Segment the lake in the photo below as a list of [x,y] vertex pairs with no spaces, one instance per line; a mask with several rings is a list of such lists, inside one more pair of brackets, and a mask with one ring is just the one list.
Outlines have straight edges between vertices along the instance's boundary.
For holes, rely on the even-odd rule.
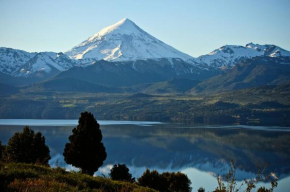
[[[198,187],[203,187],[208,191],[213,190],[217,186],[216,175],[225,175],[229,169],[229,163],[233,159],[237,168],[236,177],[239,183],[245,179],[253,178],[258,171],[257,164],[262,164],[269,163],[265,173],[273,173],[279,178],[277,192],[286,192],[290,186],[290,127],[237,126],[214,126],[165,123],[155,122],[129,121],[99,121],[103,135],[103,142],[106,148],[107,154],[107,158],[103,165],[96,174],[99,175],[107,175],[113,164],[118,163],[125,163],[134,177],[139,178],[146,169],[146,168],[158,170],[159,172],[170,171],[180,171],[187,174],[192,183],[193,191],[197,191]],[[22,131],[24,125],[28,125],[36,131],[40,131],[46,137],[46,142],[50,149],[52,159],[49,162],[51,166],[60,166],[70,170],[75,170],[75,168],[65,163],[62,156],[63,150],[73,127],[77,125],[77,120],[58,120],[4,119],[0,119],[0,139],[3,144],[7,144],[11,136],[17,131]],[[270,186],[267,182],[265,185]]]

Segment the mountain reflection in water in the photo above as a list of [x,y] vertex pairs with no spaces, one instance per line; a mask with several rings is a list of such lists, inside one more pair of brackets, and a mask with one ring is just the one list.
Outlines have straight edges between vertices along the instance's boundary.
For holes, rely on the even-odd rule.
[[[214,127],[204,126],[195,126],[180,124],[171,124],[167,123],[161,124],[156,123],[151,124],[141,123],[131,124],[117,123],[114,120],[113,124],[107,123],[101,126],[103,137],[103,141],[107,151],[108,156],[98,174],[107,174],[114,163],[125,163],[129,168],[134,177],[139,177],[144,172],[146,168],[153,169],[160,171],[181,171],[187,174],[192,181],[194,189],[203,186],[206,190],[210,190],[217,185],[215,178],[218,174],[226,174],[229,169],[229,161],[234,160],[238,169],[236,177],[240,181],[249,178],[253,178],[258,170],[256,165],[269,163],[266,173],[274,172],[280,179],[284,179],[287,187],[290,174],[290,135],[289,128],[239,126],[218,126]],[[58,165],[69,169],[72,168],[64,163],[62,155],[65,144],[68,140],[68,137],[71,133],[72,126],[41,126],[36,127],[32,126],[35,131],[40,131],[46,138],[46,142],[50,148],[52,158],[50,162],[52,166]],[[0,125],[0,139],[5,145],[11,136],[17,131],[22,131],[23,126]],[[283,181],[278,186],[278,192],[284,186]],[[198,186],[194,186],[198,180]]]

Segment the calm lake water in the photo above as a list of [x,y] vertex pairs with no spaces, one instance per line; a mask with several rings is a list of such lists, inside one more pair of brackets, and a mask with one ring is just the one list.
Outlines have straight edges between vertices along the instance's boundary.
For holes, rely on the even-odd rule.
[[[269,163],[267,170],[268,174],[273,172],[279,179],[277,192],[284,192],[289,190],[290,186],[290,128],[285,127],[241,126],[196,126],[185,124],[178,124],[154,122],[128,121],[99,121],[103,135],[103,141],[106,148],[108,157],[102,166],[96,174],[100,175],[103,174],[107,175],[113,164],[118,163],[125,163],[134,177],[139,178],[146,169],[146,168],[159,170],[159,172],[170,171],[180,171],[188,175],[192,183],[193,191],[197,191],[198,187],[205,187],[206,191],[212,191],[217,185],[216,176],[226,174],[229,169],[229,163],[232,159],[236,162],[237,170],[236,178],[241,182],[245,179],[253,178],[258,171],[257,166],[260,163]],[[54,166],[58,165],[64,167],[69,170],[74,170],[75,168],[65,163],[62,156],[63,150],[73,127],[77,125],[77,120],[8,120],[0,119],[0,140],[6,145],[10,137],[17,131],[22,131],[24,125],[28,125],[36,131],[40,131],[46,138],[46,143],[50,148],[51,156],[50,165]],[[265,185],[270,186],[267,182]]]

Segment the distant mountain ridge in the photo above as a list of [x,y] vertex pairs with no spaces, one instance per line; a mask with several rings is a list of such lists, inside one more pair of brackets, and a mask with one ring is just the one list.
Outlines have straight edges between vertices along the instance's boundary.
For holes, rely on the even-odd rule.
[[32,59],[36,54],[37,53],[30,53],[25,51],[9,48],[1,47],[0,50],[0,72],[10,75],[14,76],[18,73],[20,72],[22,66],[26,64],[25,63]]
[[[164,59],[169,61],[176,74],[168,78],[177,77],[184,72],[185,68],[178,68],[177,59],[181,59],[185,63],[187,63],[191,71],[192,79],[200,79],[194,75],[200,76],[199,73],[205,74],[208,70],[210,75],[215,70],[219,73],[225,68],[231,68],[241,61],[245,59],[253,58],[258,56],[279,57],[290,57],[290,52],[275,45],[262,45],[250,43],[245,46],[227,45],[221,47],[208,54],[195,58],[182,52],[177,50],[154,37],[143,30],[132,21],[128,19],[123,19],[115,24],[103,29],[78,45],[64,53],[44,52],[34,52],[30,53],[25,51],[9,48],[0,47],[0,73],[15,77],[34,78],[28,82],[35,82],[52,77],[75,67],[81,67],[93,65],[97,61],[104,60],[112,62],[125,62],[138,63],[142,60],[146,63],[153,62],[155,67],[159,63],[161,69],[164,64]],[[126,70],[139,73],[134,69],[135,65],[126,65]],[[146,71],[152,71],[156,72],[156,70],[147,68]],[[145,70],[146,66],[142,66],[142,70]],[[129,74],[133,76],[137,74]]]
[[196,59],[196,62],[201,64],[210,66],[215,68],[232,67],[240,61],[251,58],[259,56],[278,57],[290,57],[290,52],[279,47],[275,45],[262,45],[250,43],[245,46],[229,45],[227,45],[223,46],[215,50],[208,54],[200,56]]
[[71,59],[66,55],[62,53],[46,52],[32,52],[32,53],[20,50],[10,48],[0,47],[0,72],[6,74],[17,77],[24,77],[39,76],[40,73],[47,74],[56,74],[63,71],[67,70],[72,67],[77,66],[84,66],[92,64],[92,63],[97,60],[91,59],[75,60]]

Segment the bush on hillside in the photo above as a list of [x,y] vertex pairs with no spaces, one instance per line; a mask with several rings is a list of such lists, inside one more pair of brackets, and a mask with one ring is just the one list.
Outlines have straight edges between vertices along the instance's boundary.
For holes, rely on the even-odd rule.
[[35,163],[43,164],[44,165],[48,165],[48,162],[51,157],[50,156],[50,151],[48,147],[45,143],[45,138],[39,131],[35,134],[33,130],[26,126],[21,133],[17,132],[11,137],[5,150],[5,160],[9,162]]
[[161,177],[167,178],[166,179],[168,187],[168,191],[173,191],[186,192],[190,192],[191,190],[191,186],[190,188],[191,182],[188,177],[184,174],[180,172],[176,172],[171,173],[167,172],[165,172],[161,174]]
[[136,179],[131,177],[133,176],[129,173],[129,171],[128,167],[124,164],[115,164],[111,170],[110,171],[109,175],[112,180],[125,181],[134,182],[135,180]]
[[186,175],[180,172],[174,173],[165,172],[161,174],[160,174],[155,170],[151,171],[147,169],[143,174],[138,180],[139,185],[146,187],[149,187],[157,190],[161,192],[174,191],[185,192],[189,192],[192,190],[190,186],[191,182]]
[[258,188],[257,192],[273,192],[274,190],[278,185],[278,178],[272,173],[268,175],[264,175],[264,172],[267,166],[268,165],[264,165],[263,168],[259,163],[258,168],[258,172],[255,178],[253,179],[245,180],[241,185],[237,185],[235,173],[236,175],[236,167],[233,160],[232,162],[231,160],[230,167],[228,174],[224,177],[219,176],[217,177],[218,187],[213,191],[216,192],[234,192],[239,191],[239,190],[244,184],[246,188],[244,192],[251,192],[255,191],[257,183],[262,182],[270,182],[271,184],[270,188],[268,189],[264,187],[262,187]]

